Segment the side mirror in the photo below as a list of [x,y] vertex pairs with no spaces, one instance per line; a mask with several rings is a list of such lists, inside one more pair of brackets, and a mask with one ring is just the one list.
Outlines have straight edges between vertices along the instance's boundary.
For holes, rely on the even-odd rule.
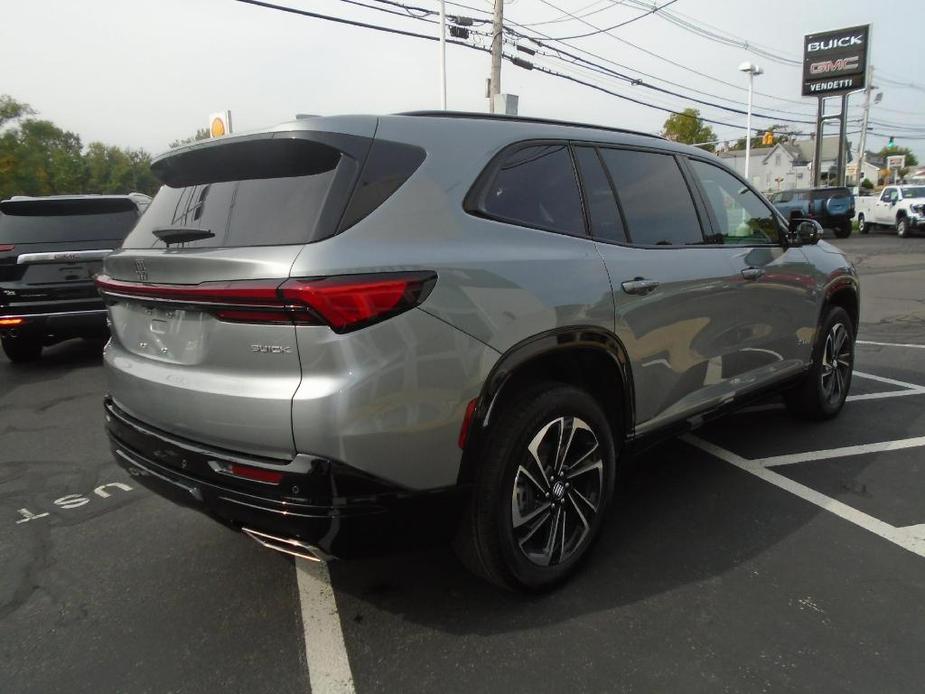
[[817,243],[823,236],[823,227],[816,221],[811,219],[799,218],[795,218],[790,221],[790,225],[788,239],[791,245],[812,245]]

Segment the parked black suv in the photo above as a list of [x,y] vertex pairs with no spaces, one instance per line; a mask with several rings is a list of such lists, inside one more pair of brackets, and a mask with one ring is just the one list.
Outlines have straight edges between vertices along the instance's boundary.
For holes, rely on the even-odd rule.
[[0,202],[0,340],[5,353],[12,362],[24,362],[38,359],[44,346],[75,337],[102,339],[107,336],[106,311],[93,283],[94,276],[101,268],[102,258],[120,245],[150,201],[149,196],[134,193],[127,195],[94,195],[39,197],[14,197]]
[[854,196],[847,187],[827,187],[825,188],[784,190],[772,194],[769,199],[782,214],[789,220],[804,218],[814,219],[824,228],[833,230],[836,237],[843,238],[850,236],[852,229],[852,222],[855,212]]

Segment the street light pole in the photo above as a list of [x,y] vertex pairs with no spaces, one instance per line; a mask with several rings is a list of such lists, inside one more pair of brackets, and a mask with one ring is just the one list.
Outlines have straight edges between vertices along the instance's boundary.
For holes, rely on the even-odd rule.
[[747,122],[746,145],[745,170],[745,179],[749,180],[750,156],[751,125],[752,111],[753,89],[753,80],[756,75],[762,74],[763,70],[759,67],[749,62],[743,62],[738,68],[740,71],[747,72],[749,77],[748,90]]

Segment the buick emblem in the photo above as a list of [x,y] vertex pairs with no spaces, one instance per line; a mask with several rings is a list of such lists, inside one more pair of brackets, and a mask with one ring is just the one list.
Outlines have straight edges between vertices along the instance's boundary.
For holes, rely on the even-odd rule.
[[148,273],[144,261],[139,258],[134,259],[134,264],[136,275],[138,280],[143,282],[148,280]]

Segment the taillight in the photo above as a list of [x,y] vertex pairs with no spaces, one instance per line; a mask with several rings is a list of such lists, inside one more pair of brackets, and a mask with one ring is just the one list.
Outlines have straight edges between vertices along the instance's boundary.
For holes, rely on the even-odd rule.
[[7,252],[15,250],[15,245],[11,244],[0,244],[0,252]]
[[26,320],[22,318],[0,318],[0,328],[7,328],[16,327],[22,325]]
[[311,279],[206,282],[196,285],[143,284],[116,280],[104,275],[97,276],[96,283],[101,294],[110,300],[131,299],[178,306],[188,306],[207,311],[226,322],[295,324],[302,325],[327,325],[337,332],[349,332],[383,320],[414,307],[424,301],[435,283],[436,276],[432,271],[367,275],[351,275]]
[[284,300],[293,307],[297,323],[300,316],[297,307],[303,307],[309,311],[308,316],[314,314],[321,317],[335,332],[343,332],[360,328],[385,319],[410,309],[422,303],[433,286],[436,275],[428,272],[347,276],[308,280],[289,280],[280,287],[280,292]]

